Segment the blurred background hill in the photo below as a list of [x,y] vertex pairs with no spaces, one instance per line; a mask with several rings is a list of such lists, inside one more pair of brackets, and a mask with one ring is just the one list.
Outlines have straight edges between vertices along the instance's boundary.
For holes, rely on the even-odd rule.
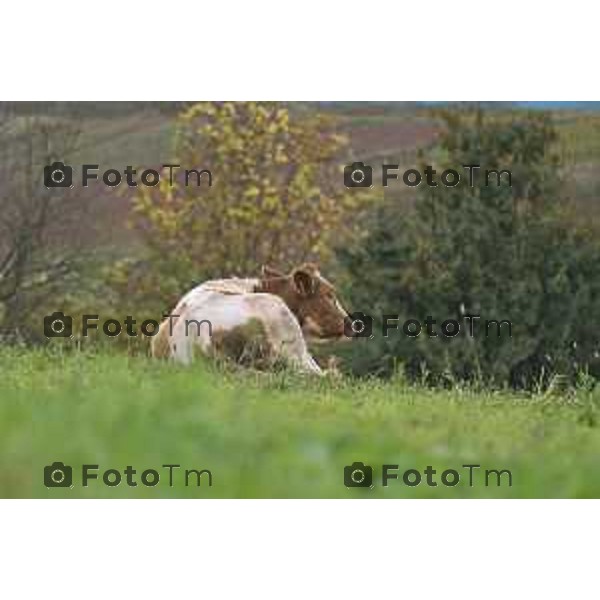
[[[302,258],[320,259],[355,303],[361,300],[358,266],[371,259],[376,283],[391,270],[397,277],[405,258],[402,247],[387,248],[390,236],[403,243],[420,218],[418,206],[427,206],[422,189],[396,185],[368,196],[348,195],[342,183],[341,168],[352,161],[400,163],[401,170],[428,164],[441,164],[475,150],[491,135],[489,155],[522,168],[526,178],[550,186],[544,194],[525,194],[526,203],[538,203],[538,221],[561,207],[560,217],[538,240],[558,250],[554,265],[542,264],[540,254],[528,268],[539,269],[543,289],[546,275],[554,277],[562,293],[555,298],[558,307],[572,297],[585,307],[598,305],[595,288],[580,289],[580,281],[596,283],[595,252],[579,234],[598,239],[600,182],[600,102],[318,102],[232,104],[199,135],[216,103],[209,103],[196,115],[196,102],[87,102],[13,103],[0,103],[0,329],[29,337],[27,323],[37,322],[48,307],[76,311],[93,305],[121,311],[133,306],[154,318],[192,284],[212,275],[250,274],[265,259],[289,264]],[[88,188],[75,187],[69,194],[47,194],[42,186],[42,168],[52,157],[73,165],[100,164],[100,169],[153,168],[174,161],[186,168],[209,168],[230,187],[212,189],[208,198],[181,197],[181,213],[163,189],[150,198],[123,185],[112,189],[96,182]],[[247,183],[254,156],[268,157],[282,139],[288,158],[307,167],[291,186],[275,178],[260,192],[261,182]],[[543,322],[535,323],[537,347],[529,350],[538,360],[544,347],[574,342],[574,328],[566,327],[562,340],[545,341],[538,335]],[[320,235],[343,246],[348,240],[357,247],[352,260],[332,246],[317,246]],[[464,288],[454,290],[441,310],[456,305],[467,284],[455,272],[452,284]],[[522,231],[498,240],[511,252],[512,244],[529,239]],[[472,251],[484,251],[484,236],[493,237],[497,229],[479,232]],[[460,243],[447,228],[431,244]],[[234,163],[227,163],[230,155],[248,163],[240,180]],[[502,217],[502,204],[524,200],[500,196],[493,219]],[[391,302],[406,292],[404,286],[385,288]],[[193,217],[193,228],[178,223],[187,209]],[[215,239],[225,246],[212,257],[206,255]],[[470,113],[479,115],[476,127],[459,120]],[[286,179],[293,165],[274,165]],[[253,213],[254,193],[260,195],[261,209]],[[436,202],[439,206],[451,201],[450,190]],[[445,268],[450,268],[451,255],[438,256]],[[550,166],[556,164],[556,182],[549,183]],[[509,275],[525,281],[527,272],[516,270]],[[595,338],[587,341],[590,357],[596,351]],[[263,121],[269,110],[282,122]],[[535,220],[529,220],[525,234],[535,231]],[[195,226],[210,219],[212,230]],[[373,359],[380,363],[384,352],[378,348]],[[585,248],[586,257],[574,256],[577,248]],[[586,323],[582,314],[577,326],[582,333]],[[226,238],[230,230],[239,231],[239,238]],[[479,267],[492,266],[493,255]],[[546,288],[539,297],[550,303]],[[417,291],[423,298],[432,286]],[[216,232],[222,221],[229,229]],[[290,240],[288,253],[281,238]],[[211,138],[210,126],[220,133]],[[296,228],[286,232],[286,221]],[[424,257],[412,257],[413,266]],[[200,243],[209,235],[211,245]],[[476,293],[490,289],[489,282]],[[560,240],[558,231],[569,232]],[[508,297],[506,307],[515,306]]]
[[[152,167],[174,159],[173,137],[175,117],[180,110],[193,102],[108,102],[100,103],[57,102],[7,103],[0,103],[0,117],[17,119],[26,116],[45,116],[76,120],[81,130],[79,149],[72,159],[76,163],[96,163],[105,168],[123,168],[127,165]],[[324,102],[320,103],[294,103],[289,106],[296,111],[322,111],[333,114],[339,119],[340,127],[348,136],[352,159],[376,163],[386,160],[409,167],[414,165],[418,151],[433,146],[441,125],[431,111],[441,107],[463,107],[474,103],[450,102]],[[520,108],[531,108],[549,111],[563,141],[570,192],[577,202],[578,216],[587,223],[599,215],[600,177],[600,102],[576,102],[540,101],[536,102],[485,102],[477,104],[486,110],[511,112]],[[121,240],[128,244],[133,240],[126,226],[129,205],[119,189],[112,190],[98,184],[83,192],[83,202],[89,203],[88,194],[93,195],[93,222],[87,223],[90,243],[102,242],[112,247]],[[388,193],[397,194],[398,200],[410,205],[414,200],[414,191],[396,187]]]

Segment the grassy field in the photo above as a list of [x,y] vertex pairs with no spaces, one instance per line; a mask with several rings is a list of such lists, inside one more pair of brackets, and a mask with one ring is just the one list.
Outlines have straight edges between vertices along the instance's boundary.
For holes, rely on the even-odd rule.
[[[480,393],[463,389],[436,391],[412,387],[404,382],[362,382],[328,379],[313,381],[290,375],[224,372],[200,364],[190,369],[155,363],[143,357],[73,353],[63,356],[41,351],[2,349],[0,353],[0,497],[121,497],[264,498],[327,497],[352,498],[393,497],[600,497],[597,460],[600,453],[599,393],[582,389],[568,396]],[[136,470],[137,487],[128,487],[124,473],[120,485],[112,488],[93,480],[87,488],[80,486],[83,463],[100,465],[99,474],[112,467],[123,472],[129,464]],[[428,486],[425,479],[416,488],[391,480],[388,487],[381,486],[381,464],[398,464],[400,475],[409,468],[423,472],[430,464],[436,471],[437,488]],[[374,466],[374,488],[347,489],[343,483],[343,468],[356,460]],[[44,466],[59,460],[73,467],[73,488],[46,488],[43,480]],[[141,471],[153,467],[162,477],[156,488],[140,484]],[[456,487],[443,486],[439,476],[444,469],[456,469],[462,478]],[[211,470],[212,487],[205,472],[198,488],[194,475],[186,488],[183,469]],[[498,488],[496,476],[491,476],[486,487],[484,469],[511,470],[512,488],[504,475]],[[470,488],[465,464],[480,464]],[[173,488],[163,464],[181,464],[181,469],[173,471]]]

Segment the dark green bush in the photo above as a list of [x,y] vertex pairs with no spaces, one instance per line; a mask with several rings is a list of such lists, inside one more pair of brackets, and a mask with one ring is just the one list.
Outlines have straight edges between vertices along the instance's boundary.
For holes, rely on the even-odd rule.
[[[380,321],[375,324],[374,339],[354,344],[353,368],[359,372],[391,372],[399,362],[413,375],[440,381],[459,379],[492,381],[498,384],[531,385],[550,378],[553,373],[572,374],[582,369],[593,370],[598,367],[597,353],[600,336],[600,248],[591,235],[574,227],[568,219],[568,201],[562,195],[555,131],[548,117],[538,114],[513,114],[509,117],[477,111],[443,113],[446,127],[435,150],[437,179],[446,167],[463,173],[462,164],[480,164],[483,169],[509,169],[512,173],[512,185],[485,185],[485,176],[478,176],[472,188],[465,176],[456,187],[420,185],[414,211],[385,200],[370,217],[367,233],[359,247],[340,250],[339,259],[349,275],[352,307],[376,315],[398,312],[401,322],[412,317],[423,322],[429,314],[437,320],[438,337],[429,337],[425,332],[413,339],[396,330],[383,339]],[[512,338],[504,331],[498,339],[493,327],[487,337],[482,326],[476,327],[474,337],[469,336],[464,314],[479,314],[484,319],[511,320]],[[460,320],[462,332],[453,339],[439,335],[440,322],[446,319]],[[422,157],[421,171],[433,160]]]

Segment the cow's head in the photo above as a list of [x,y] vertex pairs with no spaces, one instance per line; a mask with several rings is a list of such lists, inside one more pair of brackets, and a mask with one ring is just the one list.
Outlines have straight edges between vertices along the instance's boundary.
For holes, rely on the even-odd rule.
[[306,337],[321,340],[340,338],[344,335],[344,321],[348,314],[339,302],[333,285],[322,277],[317,266],[311,263],[306,263],[294,269],[287,275],[275,269],[268,267],[263,267],[258,291],[275,294],[281,297],[297,318]]

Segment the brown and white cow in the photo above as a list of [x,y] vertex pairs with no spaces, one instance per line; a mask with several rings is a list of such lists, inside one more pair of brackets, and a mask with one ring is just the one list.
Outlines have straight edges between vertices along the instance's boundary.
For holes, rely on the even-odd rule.
[[287,275],[268,267],[263,267],[261,277],[253,279],[232,278],[205,282],[183,296],[169,318],[165,319],[152,342],[152,354],[156,357],[169,357],[184,364],[192,363],[195,349],[206,355],[226,356],[238,362],[256,365],[283,362],[301,371],[321,374],[321,370],[308,351],[306,340],[330,340],[343,338],[345,320],[348,315],[338,300],[333,285],[321,275],[316,264],[306,263],[294,269]]

